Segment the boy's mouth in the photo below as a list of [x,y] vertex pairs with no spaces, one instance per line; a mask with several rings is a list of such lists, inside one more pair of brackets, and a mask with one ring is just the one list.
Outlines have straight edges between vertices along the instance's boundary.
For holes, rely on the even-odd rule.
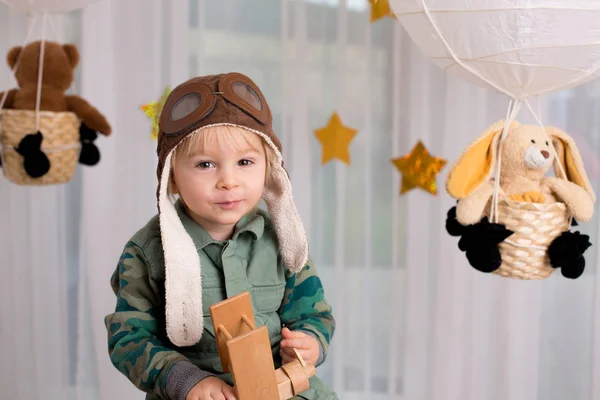
[[228,201],[216,203],[220,208],[227,209],[232,209],[238,206],[241,202],[241,200],[235,200],[233,201]]

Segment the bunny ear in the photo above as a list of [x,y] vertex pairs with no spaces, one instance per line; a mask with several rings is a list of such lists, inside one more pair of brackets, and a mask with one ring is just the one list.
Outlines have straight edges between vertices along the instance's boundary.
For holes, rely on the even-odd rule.
[[[480,137],[471,144],[463,153],[450,172],[447,179],[446,188],[449,194],[456,199],[461,199],[467,197],[482,184],[491,178],[496,160],[497,149],[498,141],[503,130],[504,126],[504,120],[501,120],[488,127]],[[512,129],[519,125],[514,121],[509,128]]]
[[551,127],[546,127],[546,130],[552,138],[553,145],[556,151],[557,158],[555,159],[554,166],[555,174],[559,177],[563,177],[561,171],[560,166],[561,164],[566,175],[566,179],[578,185],[587,191],[591,196],[595,203],[596,197],[584,168],[582,159],[574,140],[568,134],[557,128]]

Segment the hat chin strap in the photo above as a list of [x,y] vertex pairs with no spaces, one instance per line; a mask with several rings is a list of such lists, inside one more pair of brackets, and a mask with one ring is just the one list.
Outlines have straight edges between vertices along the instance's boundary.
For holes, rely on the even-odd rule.
[[167,334],[172,343],[180,347],[193,345],[201,339],[203,328],[202,288],[200,259],[192,238],[186,231],[171,200],[168,196],[167,191],[171,168],[172,150],[166,158],[161,176],[159,195],[159,217],[165,268],[165,278],[166,328]]

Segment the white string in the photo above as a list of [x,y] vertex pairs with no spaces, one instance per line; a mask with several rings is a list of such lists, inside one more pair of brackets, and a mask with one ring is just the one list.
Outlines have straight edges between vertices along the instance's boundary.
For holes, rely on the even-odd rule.
[[542,250],[547,250],[547,248],[546,246],[542,246],[529,244],[526,245],[517,243],[511,240],[507,239],[505,239],[504,242],[511,245],[515,247],[522,248],[528,248]]
[[[443,13],[448,14],[457,13],[455,14],[469,13],[492,12],[515,11],[545,10],[574,11],[600,11],[600,8],[580,7],[552,6],[533,6],[528,4],[526,7],[514,7],[479,9],[444,9],[430,10],[430,13],[435,14],[441,14]],[[422,11],[408,11],[410,12],[395,13],[396,16],[404,16],[420,14]]]
[[490,214],[490,222],[498,223],[498,208],[500,185],[501,166],[502,154],[502,145],[508,133],[510,126],[518,114],[522,104],[522,100],[511,99],[508,106],[507,115],[505,119],[502,133],[498,141],[497,148],[497,155],[496,166],[494,176],[495,176],[494,187],[492,198],[492,208]]
[[38,70],[37,92],[36,95],[36,109],[35,107],[36,115],[36,131],[39,131],[40,109],[41,98],[42,82],[43,72],[44,66],[45,44],[46,31],[47,13],[43,13],[43,21],[41,43]]
[[[549,69],[559,71],[563,71],[586,74],[589,71],[586,69],[576,68],[536,64],[523,63],[507,61],[489,60],[483,59],[486,57],[482,57],[471,60],[463,60],[464,63],[467,63],[476,61],[480,63],[489,64],[495,64],[505,66],[514,66],[531,68],[544,69]],[[458,65],[454,62],[444,67],[444,71],[448,72],[446,71]]]
[[56,40],[60,42],[62,38],[61,37],[58,33],[58,31],[55,24],[53,19],[51,15],[48,15],[48,20],[50,21],[50,25],[55,37],[55,41]]
[[[494,183],[494,190],[492,196],[492,204],[490,212],[490,222],[494,222],[495,212],[496,211],[494,205],[496,201],[496,197],[499,192],[499,179],[495,178]],[[506,123],[510,117],[511,114],[514,107],[514,101],[511,99],[508,106],[506,115],[504,120],[505,122],[503,129],[506,129]],[[497,159],[496,172],[499,166],[499,162]],[[497,149],[500,151],[500,148]]]
[[[527,50],[554,49],[568,48],[583,47],[595,47],[600,46],[600,41],[595,42],[584,43],[574,44],[570,44],[572,43],[562,45],[558,44],[546,45],[546,44],[512,48],[510,49],[498,52],[485,54],[477,57],[465,58],[462,59],[463,62],[478,61],[484,60],[487,58],[494,57]],[[429,56],[427,57],[433,60],[441,60],[452,59],[452,56]],[[586,72],[588,70],[581,70],[582,72]]]
[[506,90],[500,87],[483,76],[478,72],[474,70],[460,60],[454,52],[440,30],[437,24],[434,20],[429,10],[425,0],[421,0],[422,7],[424,12],[429,20],[441,41],[443,42],[447,50],[455,61],[458,64],[466,70],[470,72],[497,90],[507,95],[511,98],[515,98],[515,96],[510,93]]

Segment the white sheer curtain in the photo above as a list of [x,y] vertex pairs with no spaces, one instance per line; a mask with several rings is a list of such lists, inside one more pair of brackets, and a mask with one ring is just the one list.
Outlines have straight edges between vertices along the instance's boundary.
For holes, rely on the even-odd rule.
[[[77,183],[80,174],[76,174],[71,185],[40,187],[27,187],[14,185],[2,177],[0,183],[0,268],[2,275],[2,288],[0,292],[0,377],[0,397],[9,399],[70,398],[76,381],[75,354],[71,344],[76,341],[76,305],[77,205]],[[2,57],[0,67],[0,92],[16,86],[6,62],[6,55],[11,47],[23,45],[30,27],[32,33],[30,40],[42,38],[42,19],[34,20],[0,5],[0,53]],[[78,35],[77,17],[73,14],[53,17],[48,24],[46,39],[62,41],[75,41]]]
[[[390,160],[409,151],[420,139],[432,153],[453,162],[480,131],[506,114],[506,99],[444,75],[420,54],[398,23],[388,18],[370,25],[368,0],[169,0],[104,0],[60,19],[64,40],[74,40],[81,46],[82,60],[77,91],[106,114],[113,125],[114,136],[97,140],[103,158],[98,166],[81,169],[68,185],[44,188],[18,187],[0,178],[0,265],[5,286],[0,293],[0,328],[2,397],[13,399],[134,399],[143,397],[109,362],[103,317],[115,307],[108,281],[127,238],[156,212],[155,193],[156,142],[151,141],[149,123],[138,106],[158,98],[167,84],[173,86],[192,76],[236,70],[250,75],[262,87],[273,111],[275,128],[281,139],[298,206],[307,227],[313,255],[338,322],[329,360],[318,372],[345,399],[448,400],[590,400],[600,398],[600,302],[597,263],[598,217],[581,227],[596,245],[588,250],[586,274],[574,282],[557,275],[543,282],[520,282],[474,272],[443,227],[447,210],[455,203],[442,188],[449,165],[438,178],[440,193],[437,198],[419,190],[399,197],[400,176]],[[594,187],[600,191],[600,155],[599,85],[592,84],[545,99],[543,119],[570,132],[576,138]],[[346,124],[360,130],[351,147],[351,166],[336,162],[320,166],[321,149],[312,132],[324,125],[335,110]],[[0,53],[24,40],[24,19],[0,6]],[[9,77],[5,66],[0,79]]]

